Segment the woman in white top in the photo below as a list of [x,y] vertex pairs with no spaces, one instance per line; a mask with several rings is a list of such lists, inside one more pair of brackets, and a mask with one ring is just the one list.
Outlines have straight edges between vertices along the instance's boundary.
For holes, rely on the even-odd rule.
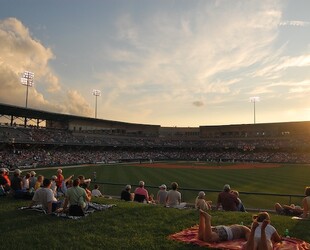
[[253,221],[251,229],[251,233],[249,238],[246,244],[246,249],[249,250],[272,250],[273,248],[273,243],[282,241],[281,240],[281,238],[276,229],[271,225],[270,224],[270,217],[268,213],[266,212],[261,212],[257,215],[253,215]]

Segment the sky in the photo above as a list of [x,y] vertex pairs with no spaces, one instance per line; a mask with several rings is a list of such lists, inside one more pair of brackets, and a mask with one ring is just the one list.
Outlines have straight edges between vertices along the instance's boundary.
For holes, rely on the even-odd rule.
[[[34,72],[34,86],[28,89],[28,108],[87,117],[95,117],[95,110],[97,106],[97,118],[125,122],[158,125],[170,127],[194,127],[212,125],[245,124],[299,121],[310,121],[310,0],[142,0],[1,0],[0,7],[0,103],[25,107],[26,94],[27,88],[21,84],[21,77],[24,71]],[[95,97],[92,93],[93,89],[101,91],[101,96]],[[252,97],[258,97],[255,103],[250,101]]]

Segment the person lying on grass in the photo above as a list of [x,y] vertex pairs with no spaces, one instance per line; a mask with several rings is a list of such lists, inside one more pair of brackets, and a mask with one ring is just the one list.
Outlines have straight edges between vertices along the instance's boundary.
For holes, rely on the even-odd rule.
[[206,212],[200,209],[199,212],[200,213],[199,224],[198,236],[199,240],[200,240],[211,243],[216,242],[228,241],[238,239],[244,239],[248,240],[250,236],[251,232],[251,231],[248,227],[241,225],[236,224],[228,226],[222,225],[215,226],[211,226],[211,215],[210,215]]
[[308,218],[310,213],[310,187],[306,187],[305,190],[305,198],[303,198],[302,203],[301,201],[303,207],[301,207],[297,205],[292,204],[290,205],[282,205],[278,203],[275,204],[275,209],[278,214],[281,215],[296,216],[304,218]]
[[251,228],[251,233],[249,238],[246,244],[246,250],[272,250],[273,248],[273,244],[281,241],[281,238],[276,229],[271,225],[270,224],[270,217],[268,213],[266,212],[261,212],[257,215],[253,215],[253,222]]

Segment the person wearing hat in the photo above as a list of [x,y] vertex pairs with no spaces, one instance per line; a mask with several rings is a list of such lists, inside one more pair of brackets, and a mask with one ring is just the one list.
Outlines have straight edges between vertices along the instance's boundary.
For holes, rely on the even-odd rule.
[[131,185],[126,185],[124,190],[122,190],[121,195],[121,200],[128,201],[132,201],[132,196],[130,192],[131,190]]
[[149,200],[149,196],[148,192],[145,188],[145,184],[144,181],[140,181],[139,183],[139,187],[136,188],[134,194],[135,194],[134,201],[140,202],[144,202]]
[[200,209],[204,211],[211,210],[211,205],[212,201],[206,201],[205,198],[205,192],[201,191],[198,194],[198,195],[195,201],[195,207],[196,209]]
[[31,171],[30,173],[29,184],[29,189],[34,189],[36,181],[37,181],[36,173],[35,171]]
[[27,194],[26,190],[23,190],[23,182],[21,177],[20,176],[22,172],[21,170],[17,169],[14,172],[13,178],[11,180],[11,191],[14,197],[17,198],[26,198]]
[[229,184],[225,184],[222,192],[218,194],[217,204],[216,209],[218,210],[222,205],[222,209],[225,211],[238,211],[238,206],[240,202],[235,194],[231,193],[231,189]]
[[162,205],[166,205],[166,201],[167,193],[168,193],[167,188],[165,184],[161,184],[163,185],[159,186],[159,190],[157,194],[157,203]]

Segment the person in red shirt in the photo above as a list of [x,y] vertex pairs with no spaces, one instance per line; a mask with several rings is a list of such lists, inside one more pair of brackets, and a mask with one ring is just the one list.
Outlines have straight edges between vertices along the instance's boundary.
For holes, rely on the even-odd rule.
[[58,169],[57,172],[57,178],[56,180],[57,190],[60,190],[62,185],[63,179],[64,181],[64,176],[62,174],[62,169]]
[[221,206],[224,211],[238,211],[238,206],[240,202],[239,201],[236,195],[230,192],[231,191],[230,186],[231,185],[225,184],[222,192],[220,194],[219,192],[216,209],[218,210],[220,207]]

